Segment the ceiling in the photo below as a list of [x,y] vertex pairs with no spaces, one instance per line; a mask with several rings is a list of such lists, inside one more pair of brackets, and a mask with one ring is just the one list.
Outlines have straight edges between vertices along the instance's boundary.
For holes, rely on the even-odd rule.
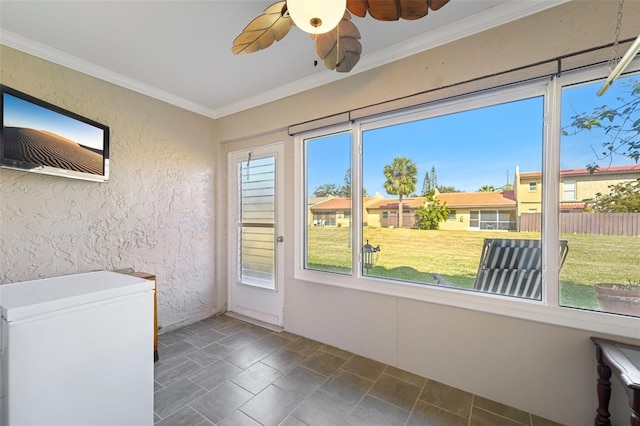
[[292,29],[286,37],[265,50],[246,55],[234,56],[231,52],[232,42],[250,21],[275,1],[223,0],[189,1],[115,1],[0,0],[0,43],[165,101],[206,116],[218,118],[331,82],[522,17],[554,6],[569,0],[452,0],[443,8],[415,21],[383,22],[354,16],[352,22],[360,29],[363,52],[359,64],[348,74],[327,70],[321,62],[314,67],[315,54],[314,43],[307,34],[296,28]]

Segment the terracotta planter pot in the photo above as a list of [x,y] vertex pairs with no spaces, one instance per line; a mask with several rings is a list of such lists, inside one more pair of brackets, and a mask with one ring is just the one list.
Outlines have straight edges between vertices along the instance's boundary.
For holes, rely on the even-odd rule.
[[640,316],[640,286],[628,286],[620,284],[608,284],[596,284],[595,287],[599,304],[602,311],[635,316]]

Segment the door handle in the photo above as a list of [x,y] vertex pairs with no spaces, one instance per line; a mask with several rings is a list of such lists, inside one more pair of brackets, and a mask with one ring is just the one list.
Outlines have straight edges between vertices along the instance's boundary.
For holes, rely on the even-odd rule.
[[278,236],[277,238],[277,242],[281,242],[280,243],[284,242],[284,237],[282,236]]

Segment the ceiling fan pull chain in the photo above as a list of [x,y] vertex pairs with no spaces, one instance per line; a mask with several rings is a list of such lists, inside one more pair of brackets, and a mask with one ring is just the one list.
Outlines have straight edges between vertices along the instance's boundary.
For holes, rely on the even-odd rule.
[[621,28],[622,18],[622,12],[623,8],[624,0],[619,0],[618,9],[616,30],[615,31],[615,37],[613,47],[613,54],[611,59],[609,62],[609,70],[611,71],[617,64],[620,60],[620,56],[618,51],[619,45],[619,40]]
[[250,170],[250,166],[252,154],[252,152],[249,152],[248,157],[246,168],[247,168],[247,172],[246,176],[247,180],[249,180]]
[[339,34],[340,22],[339,22],[336,28],[336,35],[337,39],[336,44],[336,68],[339,67],[340,63],[339,59],[340,57],[339,48],[340,50],[340,36]]

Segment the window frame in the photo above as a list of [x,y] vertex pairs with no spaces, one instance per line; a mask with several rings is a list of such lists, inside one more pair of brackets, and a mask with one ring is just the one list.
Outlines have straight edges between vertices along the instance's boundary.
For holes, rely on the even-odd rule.
[[[434,102],[415,108],[357,120],[341,125],[311,131],[295,135],[295,174],[305,179],[295,179],[295,225],[296,235],[294,251],[294,279],[320,284],[410,299],[458,308],[467,309],[521,319],[632,338],[640,338],[639,318],[559,306],[559,250],[557,242],[560,238],[558,223],[561,191],[559,174],[560,160],[561,93],[563,87],[578,83],[585,83],[606,78],[605,68],[601,65],[565,73],[561,76],[512,85],[482,92]],[[542,216],[543,278],[542,299],[538,301],[476,292],[460,289],[399,282],[362,275],[361,250],[352,250],[352,275],[341,275],[304,269],[305,238],[304,221],[306,188],[304,140],[342,131],[350,130],[352,134],[352,190],[354,194],[362,194],[362,132],[370,129],[423,119],[527,98],[542,95],[544,106],[542,160],[542,203],[544,207]],[[352,203],[352,242],[354,247],[359,246],[362,239],[362,197],[353,197]],[[640,71],[640,60],[635,60],[629,70]]]
[[[480,210],[470,210],[469,215],[469,229],[478,230],[480,229]],[[477,224],[474,226],[471,224],[473,223]]]
[[[562,183],[562,196],[561,200],[565,202],[572,202],[577,201],[577,180],[573,179],[574,180],[563,180]],[[568,193],[573,194],[572,198],[566,198],[566,194]],[[567,187],[571,188],[568,192]]]

